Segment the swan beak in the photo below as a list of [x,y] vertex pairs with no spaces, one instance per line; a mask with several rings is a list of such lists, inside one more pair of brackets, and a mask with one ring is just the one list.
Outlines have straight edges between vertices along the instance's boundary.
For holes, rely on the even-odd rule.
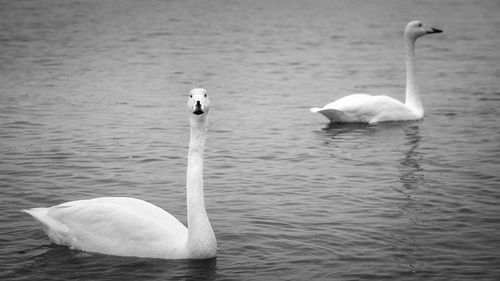
[[197,101],[195,105],[194,104],[194,108],[193,113],[196,115],[200,115],[204,113],[202,106],[200,102],[201,101]]
[[427,31],[428,34],[438,33],[442,33],[443,31],[439,29],[434,28],[432,27],[430,31]]

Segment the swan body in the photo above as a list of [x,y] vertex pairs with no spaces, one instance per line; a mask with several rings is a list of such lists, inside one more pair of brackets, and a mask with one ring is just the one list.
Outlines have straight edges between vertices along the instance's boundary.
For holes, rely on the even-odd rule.
[[35,208],[23,211],[31,215],[35,220],[39,222],[51,241],[56,244],[68,246],[73,249],[112,255],[172,259],[202,259],[216,257],[217,242],[205,210],[203,194],[203,155],[206,127],[206,120],[209,108],[209,102],[204,89],[192,89],[189,94],[188,106],[190,113],[191,132],[188,157],[187,180],[187,191],[188,229],[171,214],[157,206],[139,199],[124,197],[104,197],[85,200],[72,201],[48,208]]
[[103,197],[87,200],[72,201],[48,208],[35,208],[24,212],[33,216],[42,226],[51,241],[56,244],[68,246],[75,249],[112,255],[162,258],[168,255],[172,258],[188,257],[185,245],[188,231],[186,227],[170,214],[157,206],[139,199],[123,197]]
[[419,21],[413,21],[407,24],[405,31],[406,65],[406,85],[405,104],[391,97],[383,95],[374,96],[366,94],[354,94],[339,99],[320,108],[310,108],[311,112],[316,113],[321,113],[332,122],[353,123],[351,122],[368,123],[374,123],[388,121],[402,121],[419,120],[423,118],[424,112],[420,97],[420,92],[416,81],[415,72],[415,64],[414,59],[415,53],[414,49],[416,39],[426,34],[439,33],[443,31],[426,25]]
[[354,94],[339,99],[331,103],[326,105],[322,108],[311,108],[311,112],[315,113],[318,112],[325,116],[333,122],[352,123],[352,122],[367,123],[374,123],[395,120],[416,120],[422,118],[423,112],[415,113],[403,103],[391,97],[383,95],[374,96],[366,94]]

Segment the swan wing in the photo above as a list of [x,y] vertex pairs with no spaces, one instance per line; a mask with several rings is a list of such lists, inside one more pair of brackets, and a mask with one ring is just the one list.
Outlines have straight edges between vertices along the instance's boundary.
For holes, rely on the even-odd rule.
[[369,107],[371,108],[373,116],[369,122],[369,123],[373,123],[389,121],[401,121],[416,120],[421,118],[407,106],[403,103],[398,100],[384,95],[378,96],[373,96],[371,104]]
[[138,199],[122,197],[106,197],[94,199],[73,201],[48,208],[37,208],[25,211],[41,223],[48,236],[54,243],[69,246],[75,249],[114,255],[148,257],[164,257],[165,253],[182,256],[184,247],[187,240],[187,228],[168,212],[150,203]]

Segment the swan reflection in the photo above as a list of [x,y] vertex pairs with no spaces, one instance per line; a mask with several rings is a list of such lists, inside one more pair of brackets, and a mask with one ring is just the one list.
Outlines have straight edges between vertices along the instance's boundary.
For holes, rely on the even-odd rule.
[[400,181],[405,189],[414,189],[419,187],[424,180],[423,174],[421,173],[423,170],[420,164],[421,154],[418,150],[418,147],[421,140],[420,129],[418,125],[410,126],[404,128],[405,138],[406,142],[405,144],[408,148],[403,157],[400,161]]

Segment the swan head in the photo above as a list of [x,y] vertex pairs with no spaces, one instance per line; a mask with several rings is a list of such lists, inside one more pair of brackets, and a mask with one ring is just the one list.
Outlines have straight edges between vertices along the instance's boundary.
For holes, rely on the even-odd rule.
[[192,89],[189,93],[188,106],[190,113],[196,116],[206,116],[208,113],[210,107],[210,103],[208,98],[207,96],[207,92],[205,89],[201,88],[194,88],[196,89]]
[[418,21],[413,21],[407,24],[405,31],[405,36],[409,38],[410,39],[415,40],[420,37],[429,34],[437,33],[441,33],[443,31],[442,30],[435,28],[417,20]]

